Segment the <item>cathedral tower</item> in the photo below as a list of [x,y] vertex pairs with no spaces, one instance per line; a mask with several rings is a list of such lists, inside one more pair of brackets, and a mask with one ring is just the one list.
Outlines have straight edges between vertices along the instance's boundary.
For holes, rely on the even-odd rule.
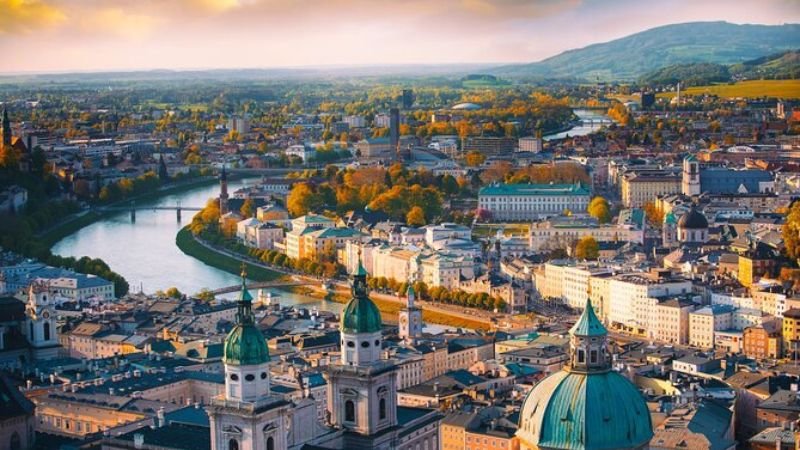
[[27,339],[32,348],[32,355],[34,360],[42,360],[56,358],[59,353],[59,344],[54,299],[48,285],[41,281],[35,281],[29,286],[28,297],[28,302],[26,306],[27,326]]
[[382,325],[380,312],[375,304],[369,298],[366,280],[367,273],[359,260],[358,269],[353,276],[352,287],[352,298],[345,307],[341,317],[342,354],[340,363],[330,365],[328,372],[328,405],[331,424],[336,427],[350,430],[361,436],[372,436],[397,425],[397,408],[396,367],[393,363],[381,359],[382,347]]
[[292,404],[280,397],[271,395],[269,365],[270,361],[269,350],[263,335],[256,325],[252,309],[252,298],[245,284],[245,275],[243,271],[242,276],[242,285],[238,298],[237,324],[225,338],[223,359],[225,379],[225,391],[223,395],[213,400],[208,409],[212,441],[211,450],[247,450],[251,449],[284,450],[288,448],[288,437],[292,422],[290,412]]

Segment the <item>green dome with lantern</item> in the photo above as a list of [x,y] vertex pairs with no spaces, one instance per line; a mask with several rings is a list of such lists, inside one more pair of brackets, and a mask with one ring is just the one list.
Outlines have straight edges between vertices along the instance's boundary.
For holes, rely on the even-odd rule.
[[238,298],[237,324],[225,338],[223,362],[227,365],[257,365],[269,362],[270,358],[268,347],[263,335],[255,324],[254,317],[252,313],[252,297],[246,287],[245,282],[245,273],[242,272],[242,286]]
[[605,351],[607,331],[594,312],[591,302],[587,301],[585,310],[571,330],[571,364],[541,381],[528,394],[521,407],[519,427],[516,433],[522,450],[609,450],[614,449],[643,450],[647,447],[653,435],[650,413],[644,397],[633,383],[611,368],[610,357]]
[[372,333],[381,331],[382,325],[381,313],[378,308],[369,297],[366,282],[367,272],[359,261],[358,269],[353,277],[352,289],[353,297],[347,304],[342,314],[341,323],[341,331],[345,333]]

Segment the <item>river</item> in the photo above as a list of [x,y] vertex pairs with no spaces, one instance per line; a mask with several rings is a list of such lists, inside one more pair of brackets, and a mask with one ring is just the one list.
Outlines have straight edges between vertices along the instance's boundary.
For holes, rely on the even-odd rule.
[[[175,244],[175,237],[180,228],[189,223],[194,212],[183,211],[181,221],[177,221],[176,212],[168,210],[137,210],[135,223],[131,221],[130,212],[122,212],[92,224],[61,240],[52,249],[53,253],[65,256],[88,256],[102,259],[129,282],[131,291],[138,291],[141,287],[144,292],[150,293],[175,286],[183,293],[194,294],[205,288],[214,289],[239,283],[239,277],[207,265],[192,257],[185,255]],[[203,206],[209,198],[218,196],[219,186],[215,184],[168,196],[138,206],[166,206],[180,204],[187,207]],[[301,305],[308,308],[316,307],[339,313],[343,305],[287,292],[273,290],[282,305]],[[258,179],[247,179],[229,182],[229,193],[248,183],[253,183]]]
[[574,113],[580,120],[587,121],[591,120],[591,123],[585,123],[575,126],[568,130],[562,132],[546,135],[543,137],[545,140],[562,139],[568,136],[573,137],[586,135],[598,130],[603,126],[609,126],[613,121],[607,116],[601,112],[596,110],[576,109],[575,108]]

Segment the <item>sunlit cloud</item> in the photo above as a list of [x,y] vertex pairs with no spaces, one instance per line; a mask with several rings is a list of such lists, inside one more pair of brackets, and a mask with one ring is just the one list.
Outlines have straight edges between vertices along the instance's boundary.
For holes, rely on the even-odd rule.
[[80,23],[82,31],[91,35],[110,35],[135,40],[144,38],[150,36],[156,27],[162,20],[152,16],[144,14],[124,11],[122,8],[114,7],[112,8],[106,8],[84,14],[80,19]]
[[566,50],[613,39],[663,24],[702,20],[725,20],[737,23],[800,23],[800,0],[660,0],[654,3],[637,0],[125,0],[0,0],[0,45],[7,57],[0,61],[0,71],[101,70],[148,68],[259,67],[339,65],[345,64],[368,65],[420,63],[532,62]]
[[0,34],[27,33],[37,29],[50,27],[63,22],[66,18],[65,14],[55,6],[39,0],[0,0]]

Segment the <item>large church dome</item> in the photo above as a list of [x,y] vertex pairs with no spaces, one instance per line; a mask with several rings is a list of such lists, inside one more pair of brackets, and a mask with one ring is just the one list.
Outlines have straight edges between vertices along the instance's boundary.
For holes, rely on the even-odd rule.
[[594,313],[592,306],[587,301],[587,306],[579,321],[570,332],[571,346],[571,362],[569,367],[549,376],[532,389],[526,398],[521,410],[519,428],[516,434],[520,439],[522,450],[547,450],[551,449],[580,450],[640,449],[646,447],[653,435],[650,414],[643,396],[631,382],[610,368],[609,356],[605,351],[607,331]]

